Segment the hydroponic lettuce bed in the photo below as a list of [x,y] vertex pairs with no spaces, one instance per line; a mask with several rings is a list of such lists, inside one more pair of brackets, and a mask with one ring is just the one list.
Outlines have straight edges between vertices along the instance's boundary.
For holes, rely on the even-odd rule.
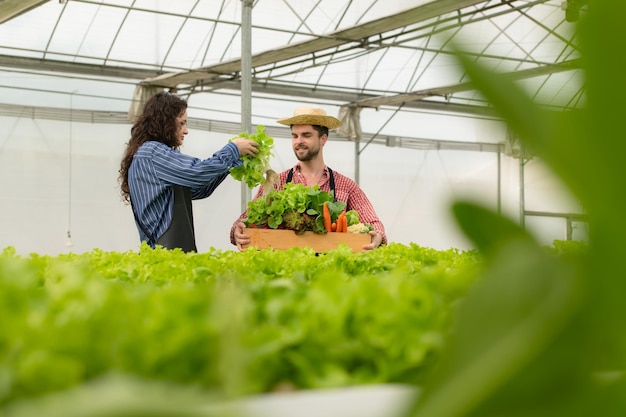
[[[393,397],[399,394],[407,405],[406,388],[418,386],[426,372],[437,364],[454,309],[476,277],[482,262],[476,251],[440,250],[392,243],[367,252],[354,252],[345,245],[321,254],[309,248],[226,251],[211,250],[200,254],[142,246],[139,252],[105,252],[97,250],[83,254],[18,256],[10,246],[0,253],[0,413],[7,417],[53,417],[126,416],[122,410],[141,410],[146,415],[216,415],[208,412],[222,406],[265,407],[274,403],[281,410],[284,402],[305,404],[313,398],[325,401],[340,397],[357,395],[376,385]],[[277,395],[283,392],[304,393],[308,395]],[[350,387],[362,387],[356,391],[341,391]]]
[[324,389],[376,384],[416,384],[425,370],[434,364],[442,345],[453,306],[473,280],[478,258],[475,252],[439,251],[412,245],[391,244],[366,253],[356,253],[346,246],[320,254],[309,248],[281,250],[210,251],[198,254],[143,247],[137,252],[105,252],[97,250],[82,254],[19,257],[11,247],[0,254],[0,410],[22,400],[31,401],[45,393],[62,393],[113,373],[166,383],[171,394],[174,387],[198,390],[223,399],[288,390]]

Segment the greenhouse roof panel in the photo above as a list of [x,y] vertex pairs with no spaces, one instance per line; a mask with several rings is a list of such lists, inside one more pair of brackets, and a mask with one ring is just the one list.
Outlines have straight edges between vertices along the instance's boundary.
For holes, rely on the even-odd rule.
[[[573,22],[568,21],[564,8],[569,2],[560,0],[351,0],[257,0],[251,3],[251,53],[253,94],[307,98],[319,92],[319,100],[332,99],[337,105],[411,107],[450,103],[485,107],[485,101],[468,87],[467,79],[454,58],[453,47],[458,47],[470,53],[483,65],[516,78],[542,104],[566,108],[579,104],[583,97],[578,62],[579,55]],[[140,85],[174,89],[184,95],[240,89],[244,0],[181,0],[174,2],[152,0],[45,1],[0,2],[0,72],[39,74],[46,77],[100,77]],[[26,87],[17,83],[10,86],[12,92]]]

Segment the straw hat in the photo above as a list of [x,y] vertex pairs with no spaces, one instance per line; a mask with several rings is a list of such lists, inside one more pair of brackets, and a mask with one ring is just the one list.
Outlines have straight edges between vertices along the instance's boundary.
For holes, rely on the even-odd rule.
[[287,126],[296,125],[317,125],[324,126],[330,129],[334,129],[340,127],[342,123],[340,120],[332,116],[328,116],[324,110],[320,108],[299,107],[294,111],[294,115],[292,117],[282,118],[276,121],[279,123]]

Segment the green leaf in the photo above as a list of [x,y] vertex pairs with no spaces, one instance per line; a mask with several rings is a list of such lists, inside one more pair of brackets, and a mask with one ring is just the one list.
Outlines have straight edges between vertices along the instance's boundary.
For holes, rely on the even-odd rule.
[[467,202],[457,202],[453,204],[452,209],[459,225],[465,234],[469,237],[479,250],[483,252],[488,256],[492,256],[498,249],[503,244],[510,240],[517,239],[527,240],[533,242],[532,237],[509,219],[500,215],[497,215],[487,209],[475,204]]
[[266,135],[264,126],[258,125],[256,134],[249,134],[245,132],[240,133],[237,137],[229,139],[231,141],[239,137],[246,137],[259,143],[258,152],[256,156],[246,155],[241,157],[243,164],[239,166],[230,169],[230,173],[233,178],[244,183],[251,189],[261,184],[263,184],[266,178],[266,173],[270,167],[269,160],[273,155],[272,151],[273,147],[273,138]]
[[[541,358],[553,351],[549,348],[556,343],[556,357],[568,358],[561,349],[573,349],[571,338],[567,338],[568,343],[558,343],[560,337],[573,322],[581,306],[581,285],[573,268],[546,254],[544,250],[525,239],[511,238],[509,234],[499,245],[498,257],[491,260],[490,266],[485,275],[467,295],[461,304],[457,316],[457,323],[438,373],[426,387],[416,410],[415,416],[441,417],[495,415],[515,415],[506,413],[515,409],[522,415],[539,415],[535,407],[543,401],[554,401],[550,406],[567,407],[568,395],[563,402],[546,392],[542,382],[559,380],[571,388],[584,386],[584,363],[558,362],[554,357],[550,364],[544,364]],[[580,349],[573,357],[580,357]],[[516,384],[523,379],[523,384]]]

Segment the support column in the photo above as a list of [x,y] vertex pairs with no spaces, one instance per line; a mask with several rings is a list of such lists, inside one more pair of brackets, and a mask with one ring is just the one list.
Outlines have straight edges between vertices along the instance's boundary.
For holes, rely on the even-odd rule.
[[[251,119],[251,77],[252,73],[251,52],[251,48],[252,39],[251,32],[253,0],[242,0],[242,23],[241,30],[242,34],[241,57],[241,131],[251,133],[252,128]],[[241,212],[247,210],[247,205],[251,198],[251,194],[246,184],[242,180],[241,185]]]

